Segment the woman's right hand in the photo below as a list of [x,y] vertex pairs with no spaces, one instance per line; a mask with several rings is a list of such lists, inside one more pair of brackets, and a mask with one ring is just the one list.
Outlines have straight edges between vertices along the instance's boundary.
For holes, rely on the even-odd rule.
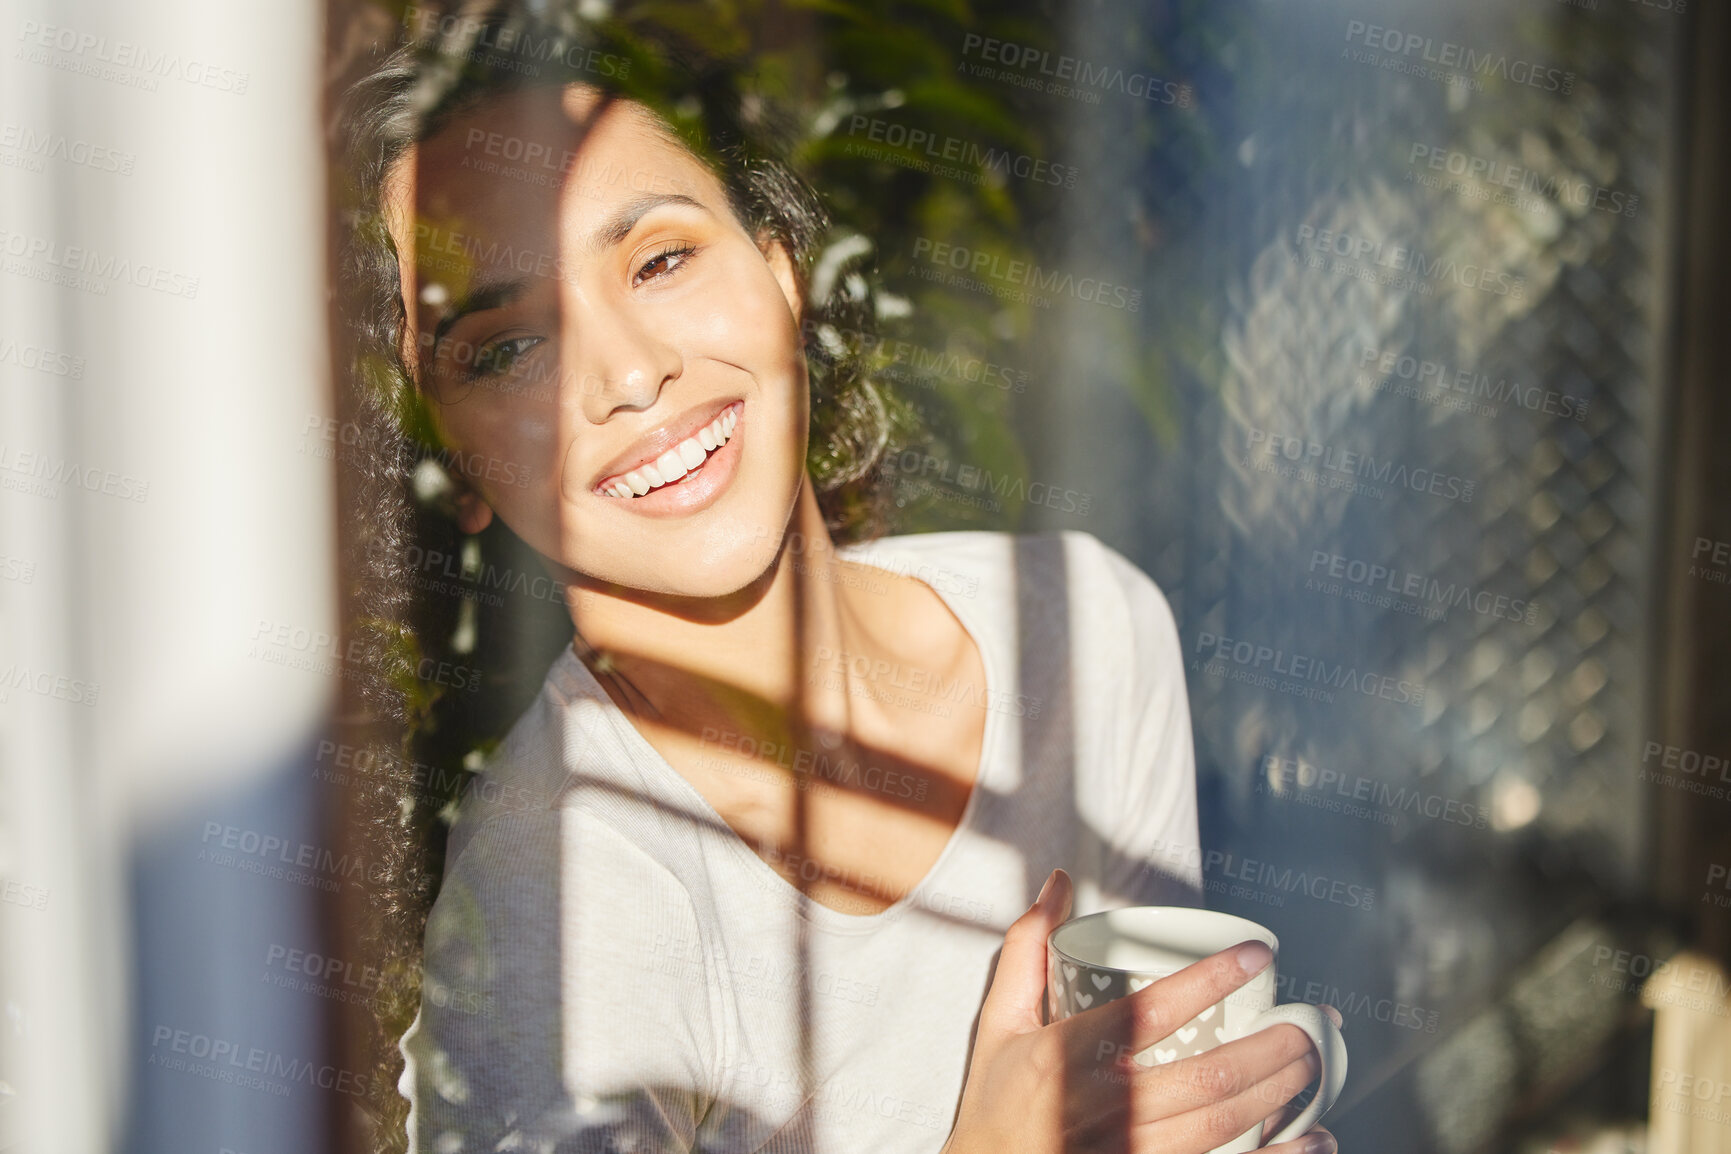
[[[1282,1024],[1181,1060],[1147,1069],[1132,1058],[1252,978],[1272,961],[1272,953],[1261,942],[1248,942],[1199,961],[1132,994],[1055,1023],[1042,1024],[1048,934],[1067,919],[1073,895],[1069,876],[1058,869],[1048,880],[1034,906],[1010,927],[981,1014],[957,1121],[942,1154],[1206,1154],[1281,1112],[1288,1101],[1315,1078],[1318,1065],[1310,1039],[1297,1026]],[[1272,1154],[1329,1154],[1336,1149],[1332,1135],[1319,1128],[1290,1142],[1264,1148]]]

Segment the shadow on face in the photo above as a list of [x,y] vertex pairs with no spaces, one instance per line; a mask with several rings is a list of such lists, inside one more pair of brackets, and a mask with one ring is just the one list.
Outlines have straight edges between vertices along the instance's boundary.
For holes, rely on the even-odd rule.
[[460,503],[465,531],[477,531],[496,513],[526,542],[581,583],[677,598],[723,597],[746,588],[771,566],[804,481],[810,394],[799,329],[800,285],[785,246],[750,234],[734,214],[721,181],[646,108],[577,85],[525,89],[494,96],[407,151],[387,181],[387,218],[398,249],[406,321],[403,353],[468,493]]

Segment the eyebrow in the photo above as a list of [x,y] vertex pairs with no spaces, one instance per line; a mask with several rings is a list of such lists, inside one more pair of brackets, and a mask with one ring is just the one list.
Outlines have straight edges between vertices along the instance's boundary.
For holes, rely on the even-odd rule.
[[696,208],[708,212],[708,207],[688,195],[673,193],[643,196],[626,203],[594,232],[589,246],[592,250],[615,245],[623,241],[637,225],[641,218],[657,208],[672,204]]
[[434,330],[434,348],[435,352],[453,326],[467,314],[504,307],[522,296],[528,289],[527,279],[518,278],[504,281],[484,281],[456,302],[438,321]]
[[[483,281],[453,304],[436,324],[433,335],[435,352],[456,323],[469,314],[504,307],[527,293],[529,282],[525,277],[507,280]],[[644,196],[625,203],[593,233],[587,246],[592,251],[619,244],[627,237],[645,215],[658,208],[672,204],[709,211],[706,205],[687,195],[671,193]]]

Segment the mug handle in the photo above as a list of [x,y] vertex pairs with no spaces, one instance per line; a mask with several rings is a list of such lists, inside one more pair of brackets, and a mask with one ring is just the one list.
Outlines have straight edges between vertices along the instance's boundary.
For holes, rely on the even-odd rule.
[[1299,1115],[1258,1147],[1289,1141],[1308,1131],[1337,1100],[1344,1086],[1348,1066],[1346,1046],[1340,1031],[1318,1006],[1299,1002],[1276,1006],[1258,1016],[1241,1036],[1246,1036],[1278,1024],[1292,1024],[1303,1030],[1311,1039],[1316,1048],[1319,1060],[1319,1086],[1312,1100]]

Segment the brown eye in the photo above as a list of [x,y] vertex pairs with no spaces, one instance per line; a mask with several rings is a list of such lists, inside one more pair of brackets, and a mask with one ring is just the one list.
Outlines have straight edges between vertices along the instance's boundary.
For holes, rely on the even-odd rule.
[[690,246],[676,246],[658,253],[649,259],[638,271],[633,279],[633,286],[639,285],[646,280],[669,275],[682,266],[686,258],[695,250]]

